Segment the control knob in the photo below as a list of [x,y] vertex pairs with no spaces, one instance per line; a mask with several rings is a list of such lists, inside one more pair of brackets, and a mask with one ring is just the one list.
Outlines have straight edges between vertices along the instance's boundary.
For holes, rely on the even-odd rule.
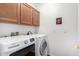
[[28,42],[28,40],[25,40],[24,43],[27,44]]

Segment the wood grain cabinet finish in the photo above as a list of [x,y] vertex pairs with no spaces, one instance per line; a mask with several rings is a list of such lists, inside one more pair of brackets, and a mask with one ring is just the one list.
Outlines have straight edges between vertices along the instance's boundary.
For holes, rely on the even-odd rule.
[[32,24],[32,8],[27,4],[21,4],[21,24],[33,25]]
[[18,7],[19,9],[19,5],[15,3],[10,3],[12,4],[8,3],[0,3],[0,22],[7,22],[14,23],[18,23],[19,17],[18,18],[19,14],[18,11],[19,13],[19,11]]
[[36,10],[36,9],[25,3],[26,4],[22,3],[0,3],[0,22],[5,22],[14,23],[23,24],[30,25],[39,26],[40,24],[39,11]]
[[39,11],[35,10],[37,9],[32,9],[32,15],[33,19],[32,17],[33,21],[33,25],[38,26],[40,25],[40,15]]

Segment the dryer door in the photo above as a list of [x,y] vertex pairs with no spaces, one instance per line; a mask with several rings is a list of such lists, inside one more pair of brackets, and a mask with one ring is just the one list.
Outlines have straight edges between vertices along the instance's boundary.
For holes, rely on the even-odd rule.
[[48,45],[45,39],[44,38],[41,42],[39,49],[39,52],[41,56],[47,55],[48,49]]

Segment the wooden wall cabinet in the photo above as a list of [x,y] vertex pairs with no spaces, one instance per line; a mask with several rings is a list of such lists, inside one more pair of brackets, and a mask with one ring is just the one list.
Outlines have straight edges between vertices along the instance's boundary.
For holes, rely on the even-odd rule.
[[21,4],[21,24],[25,24],[32,25],[32,8],[27,4]]
[[20,5],[13,3],[14,4],[10,3],[12,4],[8,3],[0,3],[0,22],[5,22],[14,23],[18,23],[19,18],[18,15],[19,17],[18,11],[19,13],[19,8],[18,10],[19,6]]
[[40,25],[40,16],[39,11],[38,11],[34,9],[32,9],[32,15],[33,19],[32,17],[33,21],[33,25],[38,26]]
[[38,11],[34,8],[27,4],[21,3],[20,4],[16,3],[0,3],[0,22],[6,22],[13,23],[24,24],[28,25],[39,26],[40,22],[39,15],[39,11]]

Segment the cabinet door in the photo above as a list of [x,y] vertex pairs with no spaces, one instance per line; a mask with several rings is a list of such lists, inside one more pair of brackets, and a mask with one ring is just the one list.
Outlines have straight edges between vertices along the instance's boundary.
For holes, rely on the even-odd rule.
[[33,25],[38,26],[40,25],[40,16],[38,11],[34,9],[32,9],[32,13],[33,21]]
[[27,4],[21,4],[21,24],[25,24],[32,25],[32,8]]
[[5,22],[18,23],[18,4],[13,4],[15,3],[11,4],[13,3],[9,4],[11,3],[0,3],[0,22]]

